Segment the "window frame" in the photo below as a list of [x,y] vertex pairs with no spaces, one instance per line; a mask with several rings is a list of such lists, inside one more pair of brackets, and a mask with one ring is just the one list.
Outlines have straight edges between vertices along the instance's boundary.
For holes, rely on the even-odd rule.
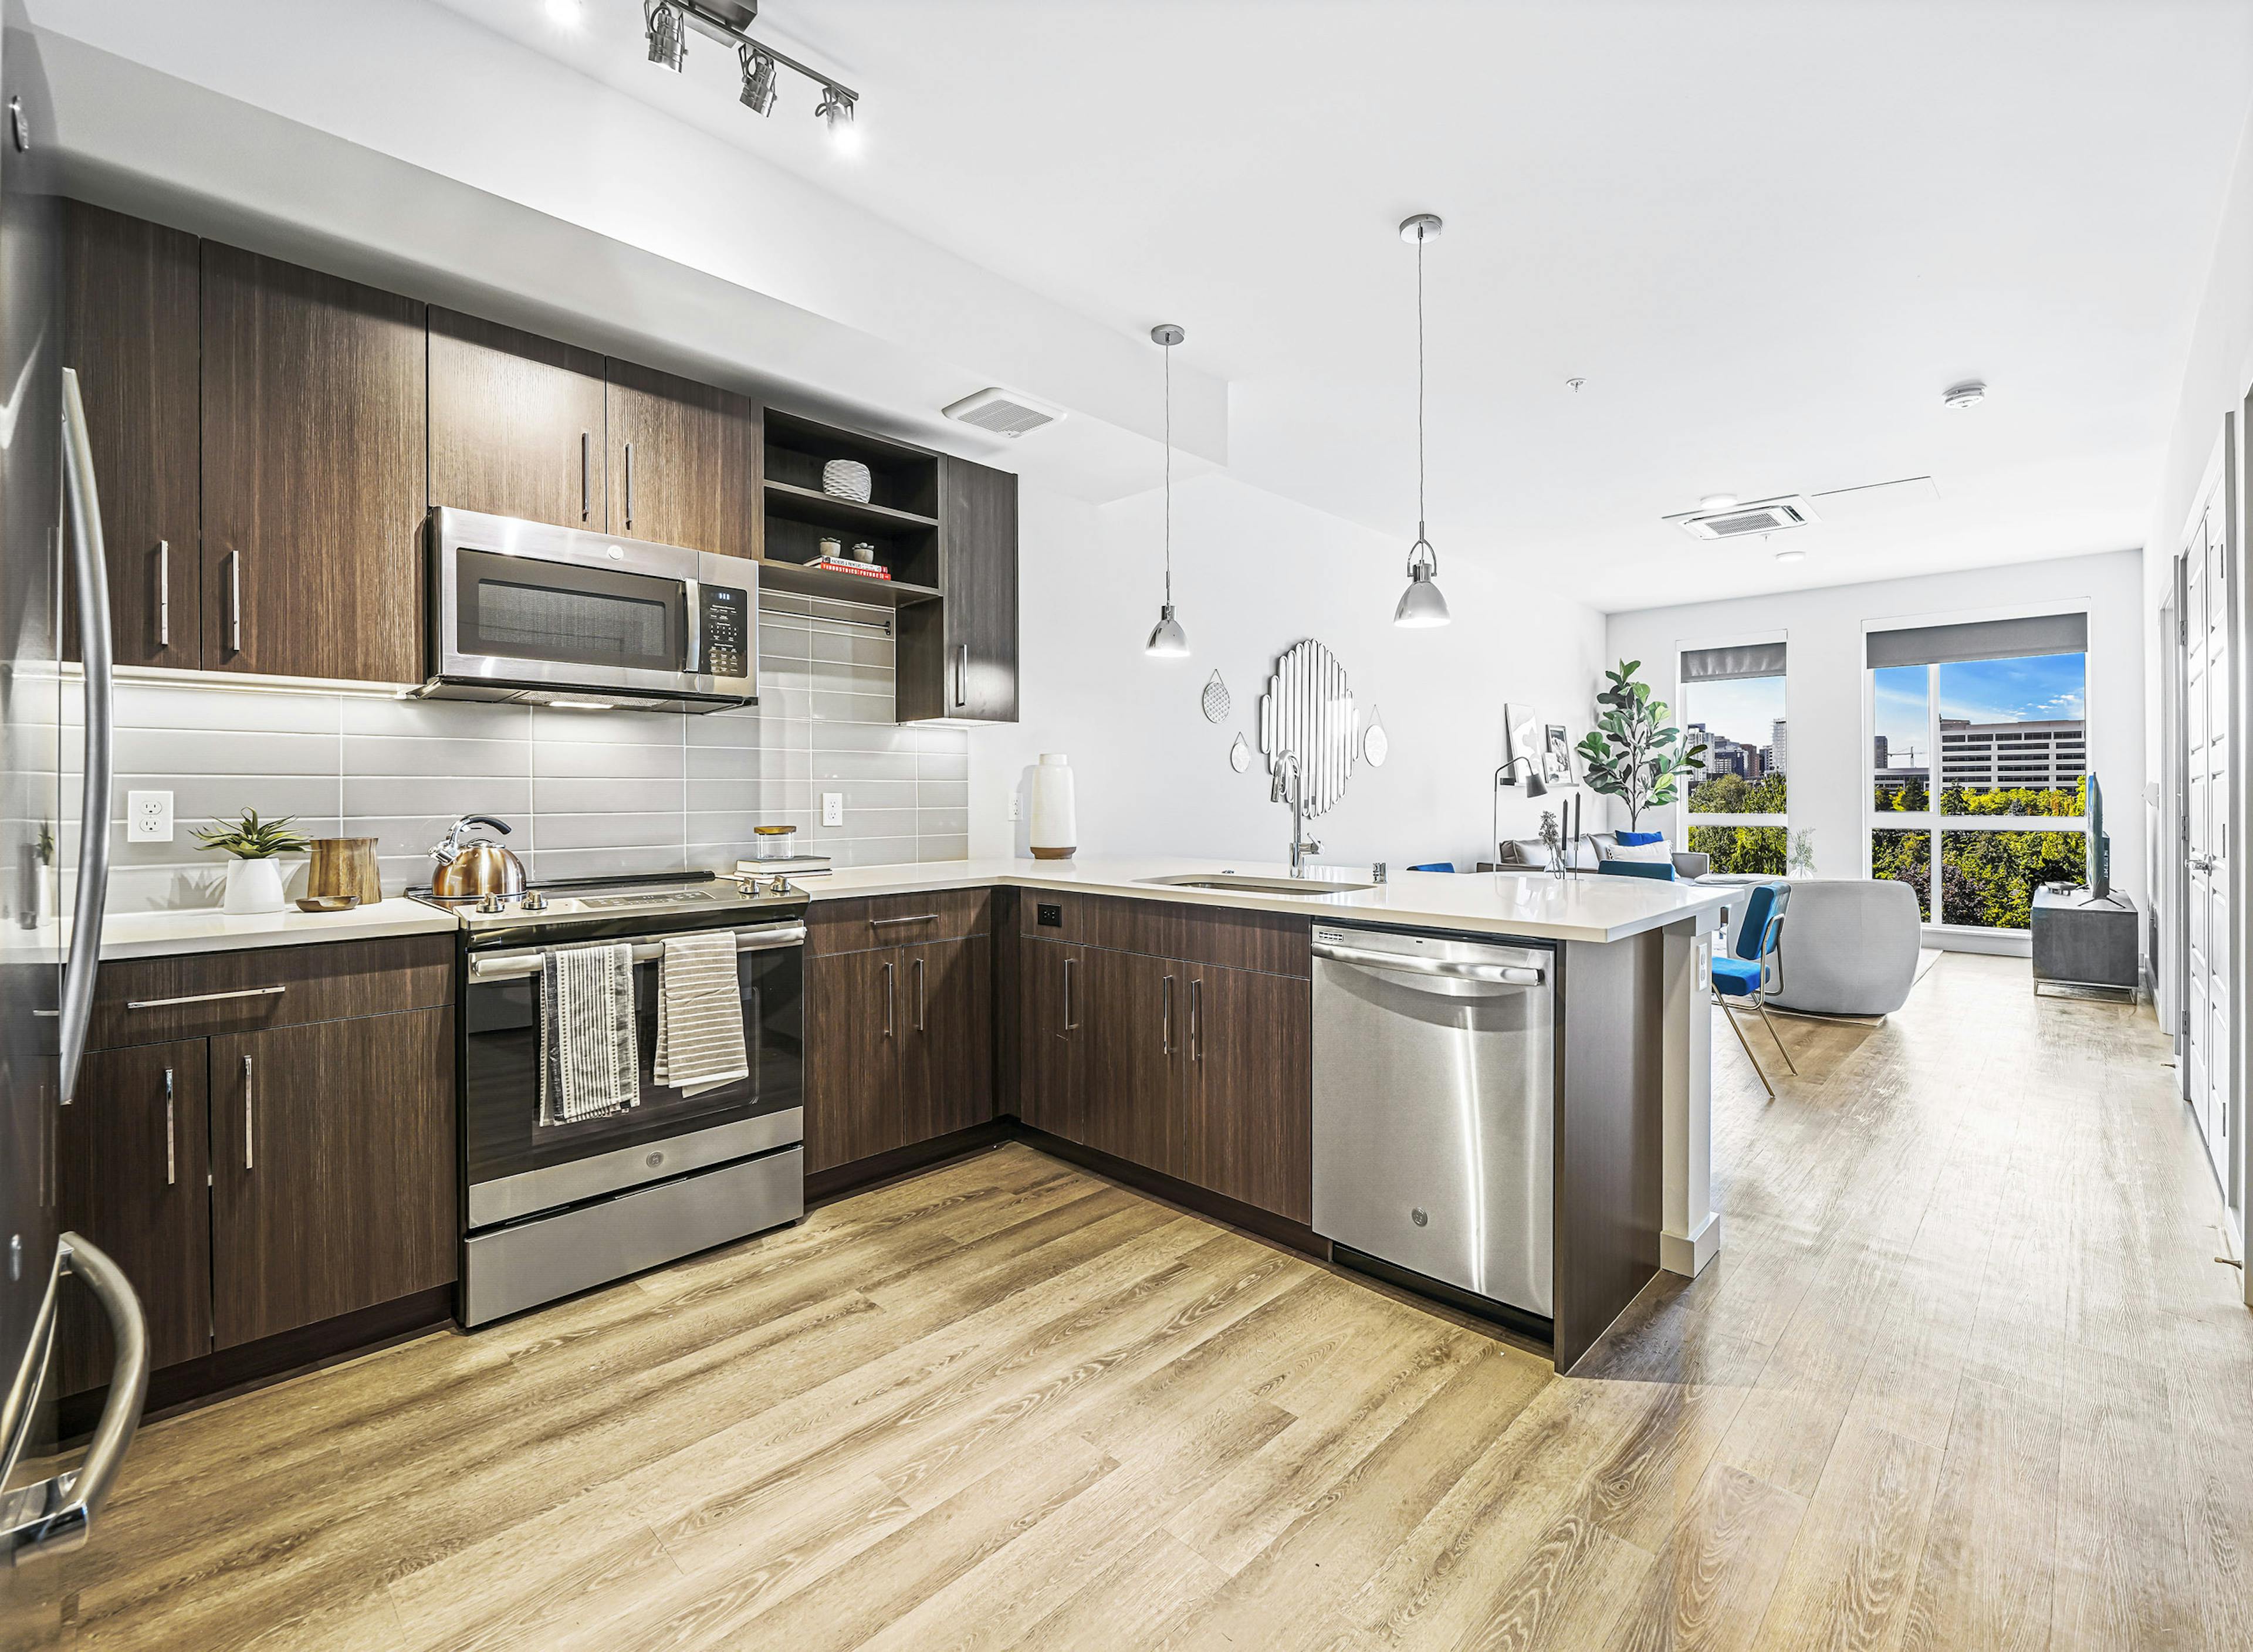
[[[1690,719],[1687,701],[1690,688],[1682,677],[1683,658],[1691,652],[1778,644],[1785,646],[1785,669],[1780,677],[1784,685],[1784,718],[1789,721],[1791,699],[1792,659],[1789,633],[1786,628],[1677,639],[1672,659],[1674,695],[1669,706],[1673,722],[1688,735]],[[1699,828],[1772,827],[1784,830],[1788,863],[1791,818],[1790,808],[1791,790],[1787,769],[1787,805],[1785,812],[1692,812],[1690,807],[1690,785],[1683,785],[1678,801],[1671,806],[1670,847],[1678,853],[1689,850],[1691,831]]]

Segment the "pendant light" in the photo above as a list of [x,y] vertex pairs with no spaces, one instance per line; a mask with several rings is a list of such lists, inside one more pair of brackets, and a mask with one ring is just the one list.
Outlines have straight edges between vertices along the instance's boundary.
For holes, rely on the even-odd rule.
[[1165,458],[1164,462],[1165,568],[1164,596],[1158,622],[1150,633],[1144,652],[1153,658],[1182,658],[1190,652],[1185,631],[1175,615],[1170,587],[1170,547],[1171,517],[1170,488],[1171,458],[1170,418],[1171,409],[1170,375],[1171,349],[1185,339],[1185,331],[1178,325],[1165,324],[1152,328],[1150,336],[1165,352]]
[[1417,249],[1417,300],[1418,410],[1417,430],[1419,513],[1418,535],[1410,550],[1406,570],[1410,582],[1395,610],[1394,622],[1397,626],[1416,628],[1447,625],[1451,618],[1446,601],[1434,582],[1438,565],[1437,553],[1428,540],[1425,522],[1425,355],[1423,276],[1423,251],[1426,241],[1438,238],[1443,228],[1441,219],[1431,213],[1419,213],[1405,220],[1399,227],[1402,240],[1413,242]]

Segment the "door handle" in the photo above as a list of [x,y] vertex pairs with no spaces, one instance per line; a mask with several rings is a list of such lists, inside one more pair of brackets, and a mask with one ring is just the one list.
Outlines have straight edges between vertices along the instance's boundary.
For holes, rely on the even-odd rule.
[[1068,1033],[1077,1029],[1078,1024],[1074,1018],[1073,1007],[1073,972],[1075,960],[1068,957],[1064,961],[1064,1032]]
[[956,679],[954,701],[957,707],[967,707],[967,676],[969,652],[967,644],[958,644],[956,650]]
[[633,503],[634,498],[633,477],[633,444],[628,442],[624,446],[624,526],[630,533],[633,526]]
[[582,514],[582,522],[589,520],[591,506],[591,443],[589,432],[582,431],[581,437],[580,464],[581,469]]
[[280,995],[287,993],[286,984],[192,994],[144,1000],[128,1000],[125,1007],[129,1011],[133,1011],[220,1000]]
[[1174,1012],[1173,1008],[1175,978],[1168,974],[1162,978],[1161,991],[1161,1053],[1169,1057],[1174,1052],[1173,1032]]
[[255,1127],[254,1069],[253,1058],[246,1054],[241,1061],[244,1094],[244,1169],[248,1172],[255,1170]]
[[935,912],[912,916],[868,919],[869,926],[873,928],[936,922],[938,916]]
[[157,546],[157,645],[161,648],[169,646],[169,546],[167,540],[160,540]]
[[913,959],[917,995],[916,1030],[920,1034],[927,1031],[925,979],[925,959],[920,955]]
[[1191,981],[1189,991],[1189,1050],[1191,1060],[1201,1063],[1203,1058],[1202,1020],[1202,978]]
[[175,1091],[174,1070],[168,1067],[163,1074],[165,1112],[166,1153],[166,1186],[173,1186],[176,1181],[175,1136]]
[[63,1276],[80,1278],[92,1291],[108,1321],[115,1350],[108,1397],[87,1452],[76,1470],[17,1491],[2,1507],[16,1521],[0,1530],[0,1560],[17,1565],[82,1547],[114,1484],[142,1419],[149,1372],[146,1321],[138,1299],[125,1274],[103,1251],[73,1231],[59,1237],[54,1270],[33,1326],[29,1355],[0,1411],[0,1469],[13,1468],[24,1445],[52,1348],[59,1286]]
[[241,652],[241,551],[232,549],[227,553],[229,601],[229,617],[228,652],[234,653]]
[[84,763],[80,860],[73,925],[61,986],[59,1044],[59,1102],[68,1105],[73,1093],[90,1023],[106,902],[111,848],[108,830],[114,751],[113,722],[114,680],[110,615],[98,491],[85,411],[76,372],[66,367],[61,373],[64,481],[68,508],[84,685]]
[[882,965],[886,1000],[885,1011],[884,1036],[889,1039],[895,1035],[895,978],[893,962],[888,961]]

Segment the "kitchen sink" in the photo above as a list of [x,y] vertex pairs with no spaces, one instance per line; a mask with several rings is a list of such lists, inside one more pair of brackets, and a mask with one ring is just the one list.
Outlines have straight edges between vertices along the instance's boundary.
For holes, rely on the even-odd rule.
[[1148,884],[1180,888],[1242,891],[1303,896],[1352,892],[1376,887],[1368,881],[1329,881],[1315,878],[1275,877],[1224,872],[1217,874],[1185,874],[1137,880]]

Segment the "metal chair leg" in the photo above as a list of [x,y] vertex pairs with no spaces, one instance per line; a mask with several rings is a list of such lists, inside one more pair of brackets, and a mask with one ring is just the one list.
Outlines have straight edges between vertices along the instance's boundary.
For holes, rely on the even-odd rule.
[[1717,994],[1714,1001],[1724,1010],[1725,1018],[1735,1034],[1769,1098],[1774,1100],[1775,1093],[1773,1086],[1750,1046],[1733,1012],[1726,1000]]
[[1776,1046],[1785,1060],[1790,1071],[1796,1077],[1797,1073],[1796,1063],[1788,1049],[1782,1042],[1780,1035],[1767,1011],[1763,1001],[1756,999],[1755,1005]]

